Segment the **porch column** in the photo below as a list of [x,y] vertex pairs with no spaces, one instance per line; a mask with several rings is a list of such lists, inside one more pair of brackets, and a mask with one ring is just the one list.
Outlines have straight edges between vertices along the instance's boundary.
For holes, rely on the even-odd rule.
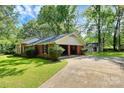
[[67,50],[68,48],[68,56],[70,56],[70,46],[69,44]]
[[80,55],[81,53],[81,47],[79,46],[77,46],[77,54]]

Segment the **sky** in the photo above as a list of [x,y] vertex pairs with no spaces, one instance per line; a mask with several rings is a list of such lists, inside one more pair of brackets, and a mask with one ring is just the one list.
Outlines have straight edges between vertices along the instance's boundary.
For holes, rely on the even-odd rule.
[[[25,24],[29,21],[33,19],[36,19],[41,7],[43,6],[41,5],[17,5],[16,7],[16,11],[18,11],[20,15],[19,16],[19,20],[18,18],[19,22],[19,25]],[[79,10],[79,14],[84,11],[90,6],[88,5],[79,5],[77,9],[78,12]],[[78,24],[82,24],[83,20],[83,19],[80,15],[78,19]]]

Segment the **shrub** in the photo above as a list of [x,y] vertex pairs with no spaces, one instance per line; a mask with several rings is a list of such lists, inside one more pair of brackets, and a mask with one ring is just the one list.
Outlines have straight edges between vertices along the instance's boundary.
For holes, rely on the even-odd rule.
[[39,57],[41,57],[45,59],[49,59],[49,55],[46,53],[44,53],[44,54]]
[[36,53],[35,48],[31,47],[27,47],[29,48],[26,48],[25,53],[27,57],[36,57]]
[[48,48],[48,50],[49,58],[53,60],[58,60],[58,56],[59,58],[64,51],[64,49],[58,45],[54,45],[54,46]]
[[9,54],[14,54],[15,46],[15,44],[6,44],[2,43],[4,44],[0,44],[0,53]]

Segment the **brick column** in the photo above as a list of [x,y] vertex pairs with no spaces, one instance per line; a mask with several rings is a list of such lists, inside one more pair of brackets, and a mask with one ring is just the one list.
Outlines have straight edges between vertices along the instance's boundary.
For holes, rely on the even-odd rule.
[[81,53],[81,47],[79,46],[77,46],[77,54],[80,55]]
[[67,46],[68,56],[70,56],[70,45]]

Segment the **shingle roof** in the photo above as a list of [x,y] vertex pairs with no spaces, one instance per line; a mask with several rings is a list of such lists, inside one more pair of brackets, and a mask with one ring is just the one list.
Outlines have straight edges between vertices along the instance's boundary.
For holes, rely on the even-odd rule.
[[24,43],[29,45],[33,45],[41,43],[46,43],[53,42],[65,36],[66,35],[68,34],[61,34],[63,35],[53,36],[46,38],[35,38],[27,40],[21,43]]
[[30,44],[34,42],[36,42],[40,39],[38,38],[31,38],[33,39],[26,40],[21,43]]

